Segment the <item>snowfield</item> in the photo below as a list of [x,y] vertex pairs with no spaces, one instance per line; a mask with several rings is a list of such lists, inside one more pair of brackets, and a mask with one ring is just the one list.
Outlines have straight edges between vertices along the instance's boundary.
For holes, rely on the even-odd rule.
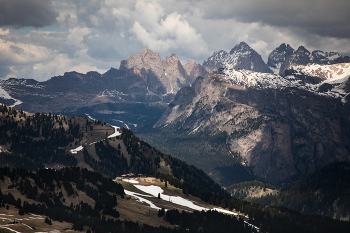
[[7,91],[5,91],[0,85],[0,98],[6,99],[13,100],[16,102],[8,107],[16,107],[14,106],[18,105],[22,104],[22,101],[15,99],[10,96]]
[[[158,197],[158,194],[160,194],[160,198],[163,200],[171,202],[175,204],[187,207],[191,209],[201,211],[203,210],[206,211],[211,209],[204,208],[195,204],[191,201],[178,196],[171,196],[163,194],[163,190],[161,187],[153,185],[148,186],[138,185],[134,185],[135,187],[144,192],[149,194],[153,197]],[[125,190],[126,194],[134,197],[140,201],[140,202],[144,202],[150,205],[151,208],[160,209],[160,208],[156,206],[151,202],[142,198],[143,195]],[[238,215],[238,214],[227,210],[215,208],[212,209],[213,210],[215,210],[219,212],[226,213],[224,214]]]
[[291,66],[292,69],[299,72],[301,74],[307,75],[309,76],[318,77],[325,80],[328,80],[334,83],[334,82],[338,81],[342,82],[343,79],[349,77],[350,75],[350,63],[337,63],[339,64],[328,65],[310,64],[305,65],[307,66],[299,65],[295,65],[295,64]]
[[[143,202],[147,204],[152,208],[157,210],[162,209],[158,207],[153,204],[154,203],[142,197],[143,196],[145,196],[145,195],[140,194],[126,190],[124,190],[125,194],[128,195],[135,197],[138,201]],[[147,197],[152,197],[150,196],[146,196]]]
[[122,181],[135,184],[136,184],[140,183],[136,180],[130,179],[132,180],[128,179],[123,179]]
[[120,136],[122,134],[118,131],[119,127],[115,126],[111,126],[115,129],[115,133],[113,133],[113,134],[108,136],[108,138],[112,138],[118,136]]

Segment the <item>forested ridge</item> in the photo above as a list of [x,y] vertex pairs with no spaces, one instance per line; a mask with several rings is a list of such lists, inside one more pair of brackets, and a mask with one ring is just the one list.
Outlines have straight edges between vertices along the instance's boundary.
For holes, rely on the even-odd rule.
[[[6,193],[0,192],[1,205],[10,204],[22,211],[45,215],[54,220],[74,223],[73,229],[81,230],[84,225],[89,225],[94,233],[105,232],[171,232],[175,229],[163,227],[156,228],[148,225],[126,220],[118,220],[119,212],[115,209],[118,204],[118,200],[124,197],[123,187],[110,179],[129,172],[151,175],[181,189],[184,194],[198,197],[209,204],[236,211],[247,217],[246,221],[259,228],[261,232],[350,232],[350,223],[335,220],[324,216],[304,215],[298,212],[282,207],[270,207],[232,198],[229,193],[212,180],[208,175],[201,170],[187,164],[179,159],[160,151],[138,138],[128,129],[120,129],[121,135],[114,138],[107,138],[112,129],[103,122],[89,120],[85,117],[67,117],[41,113],[29,114],[2,105],[0,113],[1,147],[1,166],[9,165],[0,169],[1,181],[11,180]],[[215,211],[203,212],[194,211],[193,213],[171,210],[164,213],[164,221],[180,226],[175,228],[177,232],[209,232],[216,228],[225,231],[234,225],[234,232],[256,232],[255,228],[232,216],[228,217]],[[80,145],[84,145],[84,150],[77,153],[83,157],[83,161],[95,171],[77,167],[55,169],[42,169],[45,164],[58,163],[68,166],[77,164],[76,156],[68,151]],[[92,202],[67,203],[68,198],[79,195],[86,195]],[[11,195],[11,190],[19,190],[21,194],[34,202],[17,200]],[[344,188],[348,183],[339,180],[336,190]],[[95,143],[87,143],[91,139],[96,139]],[[314,183],[322,185],[315,177]],[[23,168],[31,169],[34,173]]]
[[[212,192],[225,197],[229,197],[230,196],[221,186],[216,183],[203,171],[193,166],[191,166],[177,158],[166,153],[160,151],[135,136],[132,131],[122,127],[121,134],[114,139],[118,141],[118,146],[114,147],[111,144],[113,143],[113,139],[102,141],[94,144],[93,147],[100,161],[94,159],[87,149],[83,149],[84,159],[92,168],[111,177],[115,177],[130,172],[137,174],[145,174],[153,176],[157,171],[159,174],[160,162],[163,161],[165,165],[170,167],[169,173],[178,180],[182,180],[195,188],[204,192]],[[121,143],[125,149],[125,154],[122,152]],[[128,155],[129,159],[126,158]]]
[[[94,233],[111,232],[174,232],[173,228],[161,227],[156,228],[145,224],[119,219],[119,212],[114,209],[124,197],[124,190],[122,186],[97,172],[93,172],[77,167],[65,168],[61,170],[47,169],[41,169],[36,173],[30,172],[24,169],[12,169],[5,167],[0,169],[0,183],[9,180],[9,185],[5,195],[1,190],[0,195],[1,206],[4,207],[9,204],[13,205],[20,211],[33,213],[48,216],[49,220],[73,222],[73,229],[82,230],[84,226],[88,226]],[[228,230],[236,232],[256,232],[256,226],[263,232],[344,232],[350,232],[350,223],[338,221],[327,217],[301,214],[295,211],[278,207],[269,207],[231,198],[227,199],[222,198],[220,205],[230,210],[234,209],[249,217],[243,221],[244,218],[221,214],[215,211],[201,212],[196,211],[192,212],[169,210],[164,214],[164,220],[173,225],[177,225],[176,232],[211,232],[217,228],[217,232],[224,232]],[[82,196],[86,195],[94,201],[89,203],[83,201],[73,204],[68,201],[71,196]],[[22,201],[19,197],[17,201],[10,192],[16,189],[27,198],[34,201]],[[162,178],[170,179],[169,175]],[[251,225],[243,222],[247,220]]]
[[[3,164],[14,167],[21,167],[32,170],[36,170],[39,168],[44,168],[44,164],[52,164],[56,163],[68,166],[73,166],[77,165],[77,159],[67,150],[79,144],[78,143],[90,129],[91,122],[86,119],[82,119],[42,113],[31,114],[2,105],[0,108],[0,144],[2,148],[1,164]],[[83,134],[81,122],[85,123],[85,131]]]
[[107,133],[106,131],[108,127],[111,135],[113,128],[100,121],[91,121],[84,117],[72,117],[42,113],[30,114],[8,107],[5,105],[0,105],[0,144],[2,147],[2,151],[0,159],[0,164],[15,168],[20,167],[33,171],[51,164],[61,164],[65,166],[77,166],[77,160],[75,156],[68,151],[84,144],[84,150],[82,151],[84,162],[93,169],[109,177],[114,178],[123,174],[129,173],[153,175],[159,170],[161,161],[171,169],[166,172],[174,175],[177,179],[184,180],[189,184],[198,189],[207,192],[214,192],[227,197],[229,194],[216,183],[204,172],[196,167],[192,166],[169,154],[161,152],[144,141],[135,136],[132,131],[124,128],[120,129],[121,135],[114,138],[106,139]]
[[[0,189],[0,196],[1,206],[5,207],[5,203],[13,205],[17,208],[25,213],[33,213],[47,216],[52,220],[69,222],[74,224],[73,229],[80,231],[89,219],[94,220],[89,225],[94,229],[100,225],[102,220],[106,218],[107,215],[115,218],[119,218],[119,212],[114,209],[117,204],[117,199],[124,198],[124,189],[121,185],[103,176],[99,173],[89,171],[78,167],[64,168],[62,170],[46,169],[40,169],[35,173],[26,170],[22,168],[12,169],[8,167],[0,168],[0,180],[5,183],[8,178],[11,184],[7,187],[7,194],[3,194]],[[68,202],[68,198],[74,196],[79,196],[80,191],[84,193],[93,200],[93,204],[81,201],[76,204]],[[33,201],[23,201],[19,198],[16,200],[10,191],[16,188],[25,197]]]
[[259,198],[253,198],[249,200],[267,205],[282,206],[299,211],[306,214],[322,214],[333,218],[346,220],[349,221],[350,209],[350,162],[338,162],[329,165],[308,175],[297,182],[284,188],[276,195],[269,195]]
[[[12,205],[24,214],[28,212],[41,215],[46,215],[45,223],[51,224],[52,220],[63,222],[64,221],[73,223],[73,230],[83,231],[83,226],[88,226],[93,233],[116,232],[174,232],[174,229],[166,227],[155,227],[135,221],[119,220],[119,212],[114,209],[120,200],[124,199],[124,189],[121,185],[104,176],[99,173],[90,171],[76,167],[65,168],[60,170],[48,169],[41,169],[34,173],[21,168],[13,169],[4,167],[0,169],[0,182],[6,182],[8,179],[10,184],[6,190],[5,195],[0,188],[0,207],[10,208],[7,205]],[[206,231],[215,229],[224,224],[225,228],[217,232],[223,232],[224,229],[230,229],[240,233],[256,232],[255,228],[234,217],[225,215],[214,211],[202,212],[184,212],[180,213],[176,210],[168,210],[163,219],[173,225],[182,224],[182,226],[175,227],[175,232],[198,232],[198,228]],[[79,197],[83,199],[85,194],[94,201],[88,203],[81,201],[75,204],[69,202],[69,197]],[[19,198],[15,199],[10,191],[17,189],[22,195],[31,201],[23,201]]]

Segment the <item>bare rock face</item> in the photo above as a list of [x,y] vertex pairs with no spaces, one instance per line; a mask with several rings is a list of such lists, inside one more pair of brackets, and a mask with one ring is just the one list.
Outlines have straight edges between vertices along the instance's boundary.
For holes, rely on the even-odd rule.
[[[214,135],[219,132],[226,132],[227,137],[225,142],[233,157],[237,158],[259,178],[275,184],[290,180],[294,177],[300,177],[335,161],[350,161],[350,149],[348,145],[350,138],[350,117],[349,98],[342,99],[328,95],[317,91],[305,90],[304,85],[300,86],[294,85],[292,81],[294,76],[284,77],[268,74],[261,74],[237,70],[219,74],[210,73],[203,78],[198,78],[191,87],[182,88],[154,127],[165,129],[183,130],[189,134],[197,134]],[[343,81],[333,90],[340,93],[339,88],[345,88],[349,78],[346,74],[343,79],[334,79]],[[332,70],[333,65],[316,69]],[[308,86],[325,85],[321,83],[316,84],[308,83]],[[346,73],[346,65],[342,65],[344,73]],[[302,78],[298,77],[295,83],[299,83]],[[233,72],[235,76],[228,76],[229,72]],[[275,84],[283,84],[284,86],[279,86]],[[330,83],[335,81],[328,79]],[[309,71],[310,67],[304,69]],[[308,78],[302,81],[307,82]]]
[[205,74],[196,62],[192,60],[188,66],[187,64],[186,70],[175,54],[173,54],[165,60],[160,57],[159,53],[154,52],[149,49],[142,49],[141,55],[135,54],[132,55],[125,60],[121,62],[120,70],[124,70],[138,75],[143,78],[146,83],[150,83],[152,79],[154,84],[156,79],[163,88],[163,93],[161,93],[161,89],[159,85],[155,87],[154,85],[149,85],[148,88],[157,93],[165,94],[166,93],[171,93],[175,94],[180,88],[186,85],[190,85],[194,80],[197,76],[194,75],[201,75]]
[[277,48],[270,53],[267,64],[274,73],[282,75],[284,73],[279,73],[281,72],[279,71],[284,72],[284,70],[281,70],[281,66],[283,65],[287,58],[293,54],[294,50],[288,43],[287,45],[283,43]]
[[184,68],[186,71],[187,75],[189,78],[189,82],[192,84],[195,80],[196,78],[200,76],[203,77],[208,73],[203,66],[202,66],[196,62],[192,59],[189,59],[184,66]]

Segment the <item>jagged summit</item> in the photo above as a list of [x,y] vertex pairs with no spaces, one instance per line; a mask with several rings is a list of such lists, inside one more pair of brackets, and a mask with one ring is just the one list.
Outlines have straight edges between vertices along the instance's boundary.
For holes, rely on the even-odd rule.
[[190,86],[197,76],[203,76],[207,73],[202,66],[192,60],[187,65],[183,66],[177,56],[173,54],[165,59],[161,58],[159,54],[149,49],[143,49],[140,54],[135,53],[131,55],[125,60],[121,61],[119,69],[112,68],[103,74],[96,72],[88,72],[84,74],[73,71],[67,72],[61,76],[55,76],[44,82],[14,79],[10,80],[0,80],[0,101],[10,105],[14,104],[18,105],[21,103],[19,107],[28,112],[59,112],[63,110],[74,111],[79,108],[100,104],[125,102],[130,101],[143,102],[147,103],[160,101],[164,103],[170,102],[178,90],[184,86]]
[[[165,60],[160,57],[159,53],[153,51],[149,49],[142,49],[141,55],[135,54],[129,56],[126,60],[122,61],[120,66],[120,70],[130,70],[135,74],[140,74],[146,82],[150,84],[149,81],[151,77],[154,84],[154,80],[157,80],[159,84],[157,88],[154,88],[154,85],[149,85],[148,88],[155,93],[159,93],[159,87],[163,87],[164,93],[160,94],[171,93],[175,94],[181,87],[186,85],[190,85],[192,80],[196,78],[191,76],[191,70],[186,71],[184,67],[181,63],[176,54],[171,54],[171,56],[166,58]],[[192,75],[205,75],[205,73],[197,72]],[[149,76],[148,78],[145,76]]]
[[276,74],[280,74],[279,72],[282,65],[289,56],[293,54],[294,50],[289,44],[282,43],[282,44],[270,53],[267,64],[270,68]]
[[338,52],[324,52],[320,50],[316,50],[311,52],[301,44],[296,51],[288,44],[283,43],[269,54],[267,65],[262,59],[260,55],[245,42],[241,42],[231,49],[229,53],[223,50],[217,52],[215,51],[207,60],[203,62],[203,67],[209,72],[214,72],[221,68],[244,69],[264,73],[272,73],[282,75],[292,64],[307,65],[308,63],[325,64],[345,63],[350,62],[350,58],[346,56],[342,57]]
[[243,41],[238,44],[239,45],[234,46],[234,47],[230,52],[230,54],[237,53],[253,52],[254,50],[245,42]]
[[299,46],[297,50],[295,50],[289,45],[285,45],[284,43],[270,53],[268,60],[268,66],[272,69],[275,74],[284,75],[287,69],[294,64],[302,65],[306,65],[310,63],[320,64],[327,65],[339,63],[345,63],[350,62],[350,60],[348,56],[343,57],[337,52],[324,52],[320,50],[315,50],[311,52],[303,46]]
[[208,72],[212,72],[217,70],[220,68],[234,68],[252,70],[257,72],[268,73],[272,73],[271,69],[267,66],[258,53],[254,50],[245,42],[242,42],[237,45],[228,53],[222,50],[218,52],[214,52],[213,55],[208,58],[208,60],[203,62],[203,66]]

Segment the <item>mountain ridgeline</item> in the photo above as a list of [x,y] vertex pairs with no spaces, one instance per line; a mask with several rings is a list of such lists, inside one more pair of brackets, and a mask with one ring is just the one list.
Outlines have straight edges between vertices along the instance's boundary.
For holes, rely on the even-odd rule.
[[[38,112],[50,112],[55,114],[72,115],[83,115],[86,113],[96,117],[99,116],[99,120],[106,120],[110,123],[117,126],[134,128],[138,126],[146,125],[156,121],[164,110],[163,106],[171,101],[173,97],[180,88],[184,86],[188,86],[194,81],[196,77],[205,75],[207,73],[204,68],[193,60],[189,59],[186,64],[182,65],[175,53],[163,60],[159,54],[148,49],[143,49],[140,55],[135,53],[121,62],[119,69],[112,68],[103,74],[94,71],[84,74],[76,72],[67,72],[60,76],[53,77],[42,83],[32,79],[16,79],[0,80],[0,89],[9,94],[0,99],[0,102],[9,105],[15,104],[22,110],[33,113]],[[103,106],[95,108],[98,105]]]
[[270,53],[267,63],[263,61],[260,55],[245,42],[241,42],[228,52],[222,50],[213,54],[201,65],[190,59],[185,64],[181,63],[174,53],[165,59],[161,58],[159,54],[148,49],[143,49],[140,54],[133,54],[121,62],[119,69],[112,68],[103,74],[93,71],[84,74],[76,72],[67,72],[60,76],[52,77],[43,83],[32,79],[16,79],[0,80],[0,89],[5,94],[0,96],[0,102],[32,113],[41,112],[74,116],[88,114],[94,118],[104,121],[117,126],[129,128],[133,130],[155,124],[175,95],[182,87],[191,86],[198,76],[204,77],[208,72],[215,72],[220,68],[242,69],[265,73],[272,73],[284,75],[285,71],[293,64],[305,65],[309,63],[322,64],[329,64],[345,63],[350,61],[349,57],[341,55],[337,52],[325,52],[318,50],[310,52],[302,45],[296,50],[289,45],[282,44]]
[[349,198],[350,194],[350,162],[340,162],[331,164],[316,171],[301,179],[297,182],[282,189],[277,195],[269,195],[259,198],[251,198],[247,200],[273,206],[281,206],[296,210],[306,214],[319,214],[328,216],[332,218],[348,221],[350,218],[350,202]]
[[242,42],[237,45],[228,53],[226,51],[222,50],[213,53],[202,65],[208,72],[212,72],[216,71],[220,68],[245,69],[263,73],[273,73],[281,75],[293,64],[306,65],[310,63],[326,65],[341,63],[346,63],[350,62],[350,58],[347,56],[342,56],[337,52],[324,52],[320,50],[316,50],[311,52],[307,50],[304,46],[299,46],[297,50],[294,49],[288,44],[283,43],[269,54],[267,64],[263,61],[260,55],[245,42]]
[[[54,77],[44,82],[22,79],[9,79],[0,82],[1,88],[11,96],[2,100],[31,112],[51,112],[55,115],[60,114],[75,116],[83,114],[110,124],[131,129],[140,137],[158,148],[202,169],[220,184],[226,187],[234,183],[258,179],[279,185],[290,182],[331,162],[347,160],[349,131],[347,99],[350,88],[345,76],[340,79],[338,74],[348,70],[347,63],[350,59],[335,52],[309,51],[301,45],[296,51],[290,45],[282,44],[271,53],[266,65],[260,55],[247,44],[243,42],[234,47],[229,53],[222,51],[211,56],[202,66],[190,59],[184,66],[174,54],[165,59],[149,49],[143,49],[140,55],[134,54],[122,62],[118,70],[113,68],[103,74],[92,72],[82,74],[75,72],[68,72],[61,76]],[[85,156],[91,165],[96,167],[99,160],[91,160],[92,152],[88,151]],[[225,67],[229,68],[223,73],[206,75],[207,73]],[[85,137],[74,140],[73,144],[83,142]],[[284,76],[268,74],[272,72],[282,74]],[[310,62],[321,65],[304,65]],[[337,76],[336,81],[328,81]]]
[[[15,168],[20,167],[35,171],[41,168],[57,168],[65,166],[78,166],[99,172],[109,177],[114,178],[123,174],[129,173],[153,175],[157,172],[171,174],[179,180],[183,180],[195,190],[205,192],[214,192],[225,197],[230,196],[203,171],[182,161],[177,158],[162,152],[136,137],[130,130],[124,128],[120,129],[121,134],[113,138],[106,138],[115,131],[112,127],[102,121],[92,121],[85,117],[71,117],[41,113],[31,114],[3,105],[0,108],[1,152],[1,164]],[[85,149],[74,154],[69,151],[83,144]]]

